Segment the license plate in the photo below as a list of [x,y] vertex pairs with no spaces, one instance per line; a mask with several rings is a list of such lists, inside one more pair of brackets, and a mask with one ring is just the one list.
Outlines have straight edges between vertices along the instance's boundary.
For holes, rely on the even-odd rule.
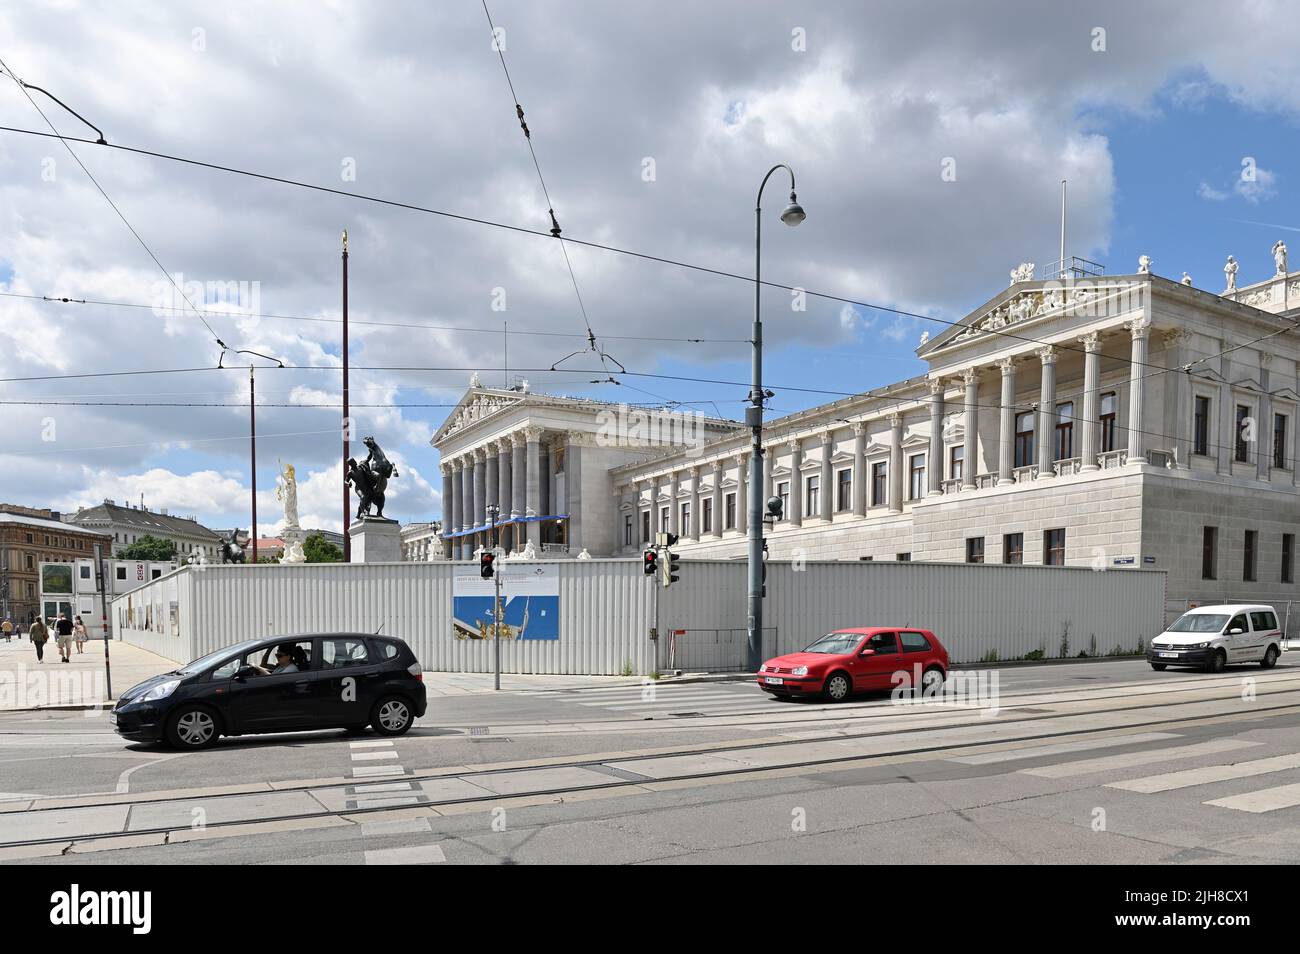
[[765,677],[765,683],[771,685],[784,685],[784,679],[776,677]]
[[1160,652],[1158,655],[1162,658],[1178,658],[1179,653],[1173,652]]

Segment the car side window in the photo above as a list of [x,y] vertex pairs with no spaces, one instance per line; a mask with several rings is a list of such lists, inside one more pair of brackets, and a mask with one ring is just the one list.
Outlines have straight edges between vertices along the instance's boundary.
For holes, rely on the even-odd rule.
[[387,641],[380,640],[375,642],[378,648],[378,652],[382,659],[387,660],[395,659],[399,654],[399,650],[397,644]]
[[879,633],[870,637],[867,642],[867,648],[871,648],[877,653],[897,653],[897,642],[895,634],[891,633]]
[[358,638],[329,638],[321,640],[321,669],[336,669],[364,665],[370,662],[369,652],[364,641]]
[[1245,614],[1239,614],[1231,620],[1225,632],[1230,632],[1234,629],[1239,629],[1244,632],[1249,632],[1249,628]]
[[922,652],[931,650],[931,646],[927,638],[922,633],[916,632],[902,632],[900,636],[902,648],[903,652]]
[[211,681],[222,680],[232,678],[243,663],[245,657],[234,657],[212,671],[210,678]]
[[1253,628],[1258,631],[1270,630],[1276,628],[1276,623],[1274,615],[1272,613],[1260,611],[1250,613]]

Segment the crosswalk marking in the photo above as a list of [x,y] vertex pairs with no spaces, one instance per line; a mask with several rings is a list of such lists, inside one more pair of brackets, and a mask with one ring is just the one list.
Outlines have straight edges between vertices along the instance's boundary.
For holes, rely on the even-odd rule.
[[370,865],[418,865],[442,863],[447,860],[440,845],[424,845],[385,849],[368,850],[364,852],[365,864]]
[[1291,807],[1300,806],[1300,782],[1207,801],[1203,804],[1253,813],[1264,813]]
[[1034,746],[1005,751],[949,758],[945,761],[971,765],[982,765],[1035,758],[1095,749],[1179,738],[1177,733],[1150,732],[1111,738],[1088,739],[1071,742]]
[[350,741],[349,746],[354,749],[361,748],[384,748],[393,746],[392,740],[362,740],[360,741]]
[[1300,752],[1274,757],[1222,765],[1215,765],[1110,783],[1106,787],[1148,794],[1162,792],[1240,778],[1246,778],[1300,767]]
[[400,766],[359,766],[352,769],[354,777],[369,777],[399,775],[404,774],[404,769]]
[[377,751],[373,752],[355,752],[351,754],[352,761],[359,761],[397,759],[399,755],[394,751]]
[[1262,743],[1236,739],[1219,739],[1183,746],[1128,753],[1025,769],[1021,769],[1019,773],[1048,778],[1065,778],[1116,769],[1120,769],[1152,763],[1213,754],[1258,745]]

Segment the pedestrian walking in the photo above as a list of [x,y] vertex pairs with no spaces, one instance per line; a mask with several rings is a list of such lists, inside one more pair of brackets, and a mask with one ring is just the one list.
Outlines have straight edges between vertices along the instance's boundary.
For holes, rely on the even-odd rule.
[[75,620],[73,633],[77,648],[78,653],[84,653],[84,645],[88,638],[87,629],[80,616],[76,616]]
[[11,620],[7,616],[0,625],[0,634],[2,634],[5,641],[9,642],[11,641],[14,628]]
[[29,636],[36,649],[38,663],[43,663],[43,653],[45,644],[49,638],[49,632],[43,620],[38,617],[34,621],[31,626],[29,632]]
[[60,654],[62,662],[69,663],[72,647],[73,623],[61,612],[55,624],[56,644]]

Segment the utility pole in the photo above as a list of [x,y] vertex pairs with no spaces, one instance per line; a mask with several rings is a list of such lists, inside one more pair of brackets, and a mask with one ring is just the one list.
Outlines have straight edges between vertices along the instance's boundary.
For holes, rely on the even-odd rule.
[[351,509],[351,505],[347,480],[347,462],[350,455],[349,382],[349,335],[348,312],[348,235],[345,229],[342,234],[342,401],[343,429],[342,468],[343,562],[351,563],[351,550],[349,529]]
[[250,540],[252,551],[252,563],[256,564],[258,560],[257,553],[257,540],[258,532],[257,528],[256,477],[255,405],[254,367],[250,364],[249,370],[250,376],[250,463],[251,485],[251,533]]
[[485,511],[491,524],[492,540],[492,559],[488,564],[491,568],[494,585],[493,637],[494,641],[494,691],[500,691],[501,660],[500,647],[503,626],[503,611],[501,601],[501,576],[495,567],[495,555],[499,545],[499,531],[498,520],[500,509],[498,505],[488,505]]
[[111,685],[110,640],[109,622],[107,610],[107,599],[106,586],[108,582],[108,575],[105,571],[105,562],[102,556],[100,544],[94,544],[94,555],[96,567],[97,585],[100,592],[102,627],[104,643],[105,668],[107,701],[113,698]]

